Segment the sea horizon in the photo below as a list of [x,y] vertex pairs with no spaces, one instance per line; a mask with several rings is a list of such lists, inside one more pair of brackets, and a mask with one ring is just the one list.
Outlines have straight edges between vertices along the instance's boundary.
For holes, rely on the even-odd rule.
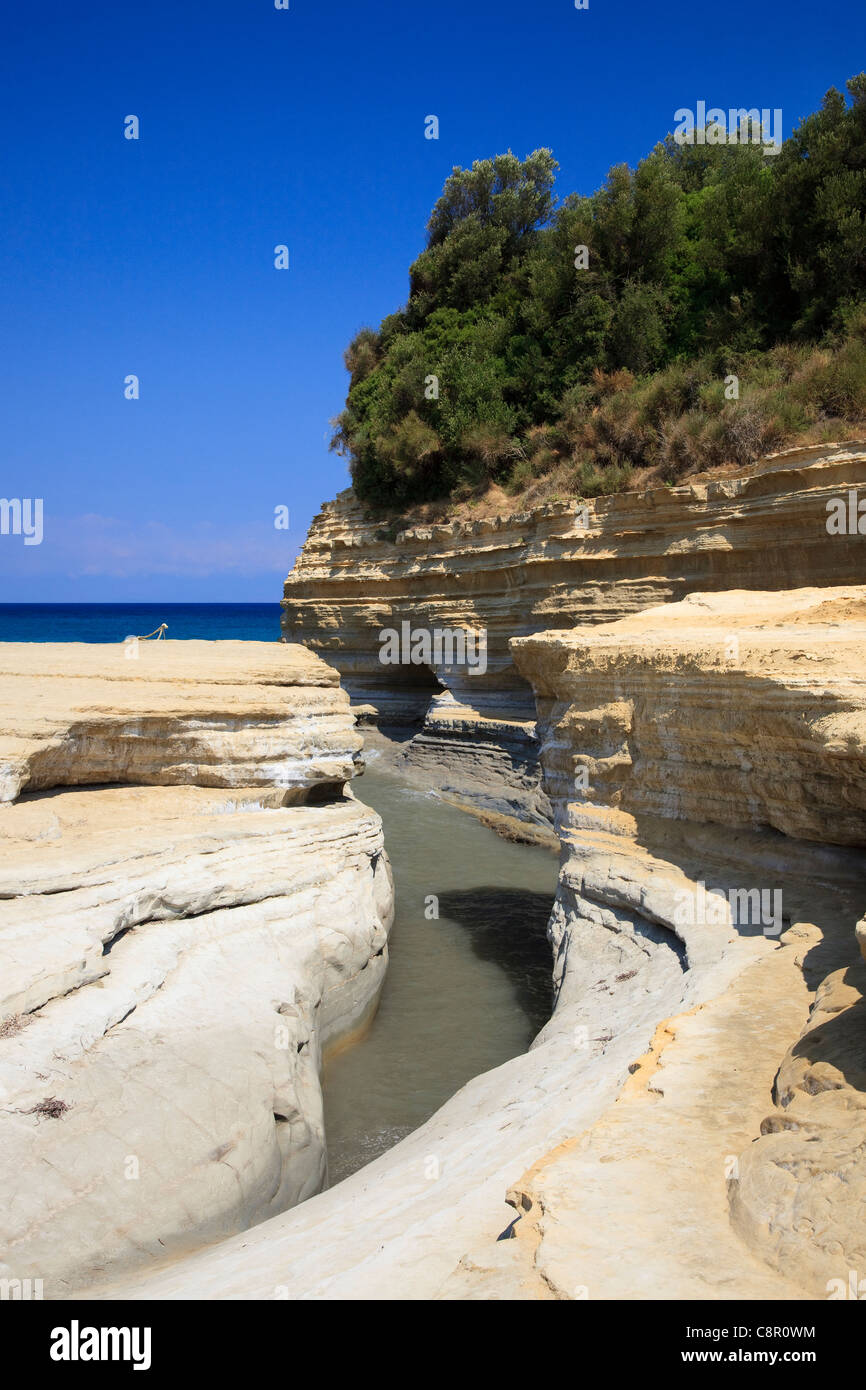
[[24,602],[0,603],[0,643],[17,642],[44,643],[52,642],[121,643],[129,636],[146,636],[166,624],[166,638],[173,640],[225,640],[280,641],[280,602],[179,602],[141,601],[136,602]]

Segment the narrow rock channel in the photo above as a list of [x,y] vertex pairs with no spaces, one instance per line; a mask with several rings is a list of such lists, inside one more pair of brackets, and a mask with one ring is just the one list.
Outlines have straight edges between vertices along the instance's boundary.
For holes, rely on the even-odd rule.
[[396,885],[397,913],[389,944],[390,960],[379,1008],[367,1035],[329,1060],[324,1074],[325,1122],[331,1186],[350,1175],[416,1129],[468,1080],[522,1053],[549,1018],[552,1005],[552,953],[545,932],[556,890],[557,856],[545,848],[507,842],[471,816],[406,780],[390,763],[387,750],[367,752],[368,768],[355,787],[357,796],[381,815]]

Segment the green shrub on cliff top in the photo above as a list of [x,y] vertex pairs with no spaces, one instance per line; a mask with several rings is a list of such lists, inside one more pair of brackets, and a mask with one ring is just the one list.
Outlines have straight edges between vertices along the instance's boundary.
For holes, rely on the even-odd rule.
[[[827,418],[866,418],[866,313],[858,305],[866,293],[866,74],[847,83],[850,102],[832,88],[818,111],[803,121],[773,158],[754,145],[677,145],[670,136],[633,170],[616,165],[596,194],[569,196],[555,209],[553,155],[540,149],[522,161],[510,153],[452,172],[430,216],[426,246],[411,267],[409,302],[375,329],[363,328],[345,353],[350,382],[346,407],[336,424],[333,447],[349,455],[356,493],[368,501],[394,506],[434,496],[459,495],[495,480],[516,493],[557,468],[577,491],[609,491],[626,484],[631,467],[660,465],[671,478],[690,468],[744,461]],[[739,378],[739,399],[727,399],[722,383],[729,374]],[[576,247],[588,247],[588,267],[575,268]]]

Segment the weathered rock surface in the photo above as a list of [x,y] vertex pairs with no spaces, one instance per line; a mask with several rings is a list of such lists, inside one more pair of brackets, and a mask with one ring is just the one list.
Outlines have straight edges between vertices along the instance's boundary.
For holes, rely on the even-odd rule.
[[[702,595],[583,633],[552,633],[514,643],[515,662],[535,682],[544,737],[543,762],[566,853],[552,928],[561,993],[569,999],[585,989],[585,946],[624,916],[636,926],[674,929],[684,942],[688,969],[696,968],[715,930],[779,941],[714,999],[665,1021],[612,1114],[581,1139],[547,1155],[515,1188],[514,1200],[527,1214],[525,1258],[559,1297],[582,1285],[595,1297],[757,1296],[756,1269],[766,1261],[810,1296],[821,1297],[863,1257],[866,1239],[862,1168],[865,1141],[856,1118],[866,1104],[862,1064],[862,969],[852,935],[866,888],[866,861],[859,848],[864,845],[866,590],[836,589]],[[778,895],[784,933],[768,914],[743,909],[754,890]],[[693,891],[695,882],[715,891],[718,913]]]
[[[112,1271],[162,1260],[240,1230],[319,1191],[327,1176],[319,1072],[323,1049],[361,1028],[375,1006],[386,967],[393,896],[379,818],[344,789],[359,741],[334,673],[310,653],[276,644],[159,643],[127,663],[114,647],[6,647],[0,699],[4,732],[14,729],[13,704],[26,699],[26,747],[4,752],[22,780],[60,782],[64,789],[30,793],[0,808],[0,1168],[5,1200],[0,1215],[0,1276],[43,1279],[46,1298],[85,1288]],[[112,782],[166,782],[172,785],[98,785],[110,770]]]
[[[323,508],[285,585],[283,629],[287,639],[314,648],[339,670],[360,719],[424,724],[405,755],[417,767],[428,766],[442,787],[467,802],[535,824],[550,823],[550,807],[540,782],[532,689],[511,660],[509,639],[551,629],[613,621],[652,605],[677,601],[694,591],[715,592],[737,588],[775,590],[861,582],[864,576],[863,537],[827,534],[827,501],[866,484],[866,444],[856,443],[787,451],[730,477],[617,495],[588,502],[583,517],[573,503],[553,503],[511,516],[411,527],[393,535],[367,517],[349,489]],[[405,622],[415,631],[456,628],[487,631],[486,672],[472,672],[465,666],[382,666],[379,633]]]
[[[469,1084],[416,1133],[332,1191],[150,1278],[119,1281],[105,1290],[110,1297],[307,1298],[818,1298],[861,1249],[865,1221],[850,1140],[839,1126],[840,1115],[860,1116],[862,1039],[855,1030],[825,1046],[826,1078],[839,1109],[809,1130],[811,1168],[800,1165],[802,1204],[774,1184],[770,1240],[757,1230],[767,1170],[760,1134],[775,1092],[780,1113],[793,1087],[803,1115],[812,1115],[816,1058],[797,1050],[813,1004],[827,1013],[835,970],[862,970],[853,934],[866,890],[866,863],[858,837],[863,811],[864,589],[701,596],[608,627],[536,636],[513,644],[517,668],[538,688],[542,756],[565,854],[551,927],[558,991],[554,1015],[529,1052]],[[798,807],[807,788],[825,809],[820,817]],[[791,760],[792,789],[773,780]]]
[[[735,1227],[747,1242],[777,1269],[801,1269],[816,1291],[838,1299],[866,1297],[866,1000],[866,969],[862,961],[850,961],[848,952],[822,940],[805,957],[804,970],[820,977],[811,1011],[801,1034],[783,1058],[772,1088],[773,1107],[764,1115],[758,1137],[739,1155],[736,1181],[731,1183],[731,1206]],[[821,974],[840,959],[843,963],[820,978]]]
[[794,590],[777,595],[748,591],[693,595],[680,604],[655,606],[635,616],[578,633],[552,632],[511,644],[518,668],[533,677],[544,734],[543,755],[546,783],[561,827],[634,835],[644,816],[738,826],[771,827],[787,835],[842,844],[866,844],[866,663],[866,591],[858,587]]
[[126,645],[64,644],[4,644],[0,698],[0,801],[14,800],[22,790],[112,782],[233,787],[278,786],[301,799],[315,783],[340,785],[353,776],[353,759],[363,744],[347,715],[337,673],[300,647],[250,642],[157,641],[138,644],[136,659],[128,659]]

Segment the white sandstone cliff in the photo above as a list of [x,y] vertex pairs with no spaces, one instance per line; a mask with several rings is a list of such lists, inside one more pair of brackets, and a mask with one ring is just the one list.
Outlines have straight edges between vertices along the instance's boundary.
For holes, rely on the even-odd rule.
[[[835,1173],[842,1114],[863,1114],[857,1070],[848,1055],[829,1059],[849,1088],[829,1079],[835,1098],[824,1129],[813,1112],[816,1071],[799,1061],[798,1042],[826,998],[828,971],[863,972],[853,933],[866,890],[862,840],[866,744],[866,590],[850,589],[703,595],[615,623],[514,641],[516,666],[536,689],[547,788],[563,841],[563,865],[551,929],[559,997],[551,1020],[528,1053],[471,1082],[414,1134],[330,1192],[152,1277],[118,1281],[101,1291],[111,1297],[447,1299],[821,1298],[861,1249],[865,1227],[858,1186]],[[799,1203],[771,1182],[778,1203],[766,1225],[761,1186],[775,1153],[764,1154],[797,1087],[796,1106],[811,1119],[809,1169],[799,1155]],[[767,918],[745,914],[731,893],[769,890]],[[834,1225],[821,1225],[827,1186],[833,1186]],[[779,784],[790,763],[792,785]]]
[[363,1026],[376,1004],[386,966],[394,894],[379,819],[343,786],[355,771],[360,739],[334,672],[305,650],[275,644],[163,642],[142,646],[137,660],[124,660],[122,647],[43,644],[5,648],[0,694],[0,747],[7,797],[37,787],[0,809],[0,1172],[5,1198],[0,1218],[0,1276],[42,1279],[45,1297],[59,1297],[116,1271],[156,1263],[243,1229],[321,1190],[327,1175],[319,1073],[323,1049]]

